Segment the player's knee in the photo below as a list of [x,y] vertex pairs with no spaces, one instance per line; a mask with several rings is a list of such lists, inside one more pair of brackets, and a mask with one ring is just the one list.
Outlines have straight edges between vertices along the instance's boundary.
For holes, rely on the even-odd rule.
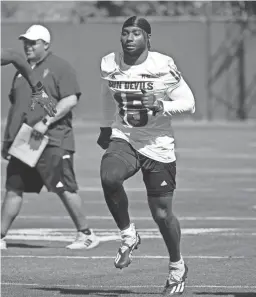
[[[150,208],[153,210],[152,213],[154,221],[159,225],[163,224],[168,225],[176,224],[175,223],[176,219],[176,217],[173,213],[172,208],[172,200],[167,198],[168,197],[161,197],[157,198],[153,198],[156,203],[157,204]],[[155,199],[159,199],[159,201],[155,200]]]
[[167,220],[170,215],[169,213],[168,215],[168,212],[166,208],[158,208],[154,211],[153,215],[153,219],[154,219],[156,223],[160,223],[165,221],[166,220]]
[[112,168],[108,170],[102,170],[101,173],[101,180],[103,188],[109,191],[114,191],[120,187],[121,187],[123,183],[123,179],[121,178],[120,173],[116,168]]
[[121,187],[124,181],[124,177],[126,170],[124,163],[120,160],[114,156],[110,155],[108,155],[102,158],[100,174],[101,176],[101,182],[104,189],[110,191],[114,191],[120,187]]
[[153,218],[157,223],[166,221],[171,220],[173,219],[174,215],[172,210],[173,192],[169,192],[167,193],[163,193],[156,195],[156,193],[153,194],[155,195],[148,195],[148,200],[149,204],[152,214]]
[[169,228],[175,227],[179,223],[175,215],[174,214],[169,212],[165,209],[161,209],[163,208],[159,209],[158,209],[153,217],[155,222],[157,223],[159,227],[164,226],[168,227]]

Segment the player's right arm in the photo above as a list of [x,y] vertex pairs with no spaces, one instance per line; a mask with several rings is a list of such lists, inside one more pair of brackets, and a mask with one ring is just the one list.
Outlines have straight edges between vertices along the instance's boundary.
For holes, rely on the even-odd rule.
[[30,66],[23,56],[23,55],[16,51],[12,49],[1,49],[1,66],[10,65],[8,64],[13,64],[15,67],[28,82],[32,90],[32,100],[31,109],[34,109],[36,103],[40,104],[45,110],[49,116],[53,117],[56,113],[55,104],[48,96],[44,90],[42,83],[37,79]]
[[111,126],[114,120],[116,108],[112,95],[109,89],[106,81],[103,81],[101,87],[100,103],[101,107],[101,113],[100,130],[100,134],[98,139],[97,142],[103,149],[107,149],[109,145],[112,132],[112,130]]
[[114,100],[110,89],[108,85],[108,80],[106,80],[109,74],[113,72],[116,66],[115,59],[115,53],[112,53],[102,58],[100,67],[100,71],[102,79],[101,87],[100,102],[101,110],[100,133],[99,137],[97,141],[98,145],[102,147],[103,149],[107,149],[109,145],[112,132],[111,126],[115,119],[116,109],[116,105]]

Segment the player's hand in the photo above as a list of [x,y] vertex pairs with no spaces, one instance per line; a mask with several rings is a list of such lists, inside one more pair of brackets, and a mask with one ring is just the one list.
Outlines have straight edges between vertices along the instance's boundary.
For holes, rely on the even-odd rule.
[[163,103],[159,100],[157,100],[156,96],[151,92],[147,92],[143,89],[141,89],[141,91],[143,95],[141,98],[142,104],[145,107],[151,110],[155,113],[162,111],[163,111]]
[[40,122],[36,123],[33,128],[31,134],[29,142],[30,147],[32,150],[36,150],[40,148],[39,147],[43,138],[44,134],[47,132],[48,128],[47,124],[46,126],[41,120]]
[[40,82],[35,86],[37,87],[32,88],[32,97],[31,110],[34,110],[35,106],[37,103],[41,106],[43,107],[46,112],[50,117],[54,117],[57,111],[56,108],[56,103],[49,97],[45,91],[41,82]]
[[100,131],[101,129],[100,134],[98,138],[97,143],[102,149],[106,149],[108,148],[111,141],[110,137],[111,137],[112,132],[112,128],[110,127],[102,127],[101,126]]

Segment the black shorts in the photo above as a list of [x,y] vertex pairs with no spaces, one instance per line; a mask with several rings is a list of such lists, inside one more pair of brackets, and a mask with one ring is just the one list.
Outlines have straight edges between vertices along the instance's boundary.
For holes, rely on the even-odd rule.
[[72,192],[76,192],[78,188],[73,167],[73,152],[66,151],[59,147],[47,146],[34,169],[30,167],[14,157],[11,158],[7,167],[6,190],[9,191],[33,193],[40,193],[41,190],[44,184],[49,191],[62,194],[65,191]]
[[163,163],[149,158],[141,154],[134,149],[127,141],[121,139],[113,138],[108,148],[103,157],[103,159],[108,157],[108,156],[117,158],[121,160],[126,166],[126,172],[124,177],[124,180],[132,176],[141,169],[143,174],[143,178],[147,191],[148,195],[153,196],[165,195],[166,194],[174,191],[176,187],[176,162],[167,163]]

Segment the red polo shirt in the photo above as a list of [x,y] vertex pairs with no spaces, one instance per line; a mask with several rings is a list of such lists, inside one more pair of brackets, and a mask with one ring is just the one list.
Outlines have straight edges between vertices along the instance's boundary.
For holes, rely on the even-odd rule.
[[[63,59],[49,52],[47,56],[34,67],[33,72],[35,72],[39,80],[41,80],[47,92],[54,100],[59,101],[62,99],[71,95],[75,95],[79,98],[81,94],[75,72],[71,66]],[[5,140],[12,142],[20,127],[24,122],[31,126],[33,126],[43,118],[46,114],[43,108],[37,104],[34,111],[30,111],[31,97],[32,93],[30,87],[24,77],[17,73],[14,77],[10,97],[12,105],[9,114],[5,134]],[[72,112],[68,112],[64,117],[53,124],[48,129],[47,134],[49,137],[49,145],[58,146],[66,150],[75,151],[73,130],[72,127]]]

